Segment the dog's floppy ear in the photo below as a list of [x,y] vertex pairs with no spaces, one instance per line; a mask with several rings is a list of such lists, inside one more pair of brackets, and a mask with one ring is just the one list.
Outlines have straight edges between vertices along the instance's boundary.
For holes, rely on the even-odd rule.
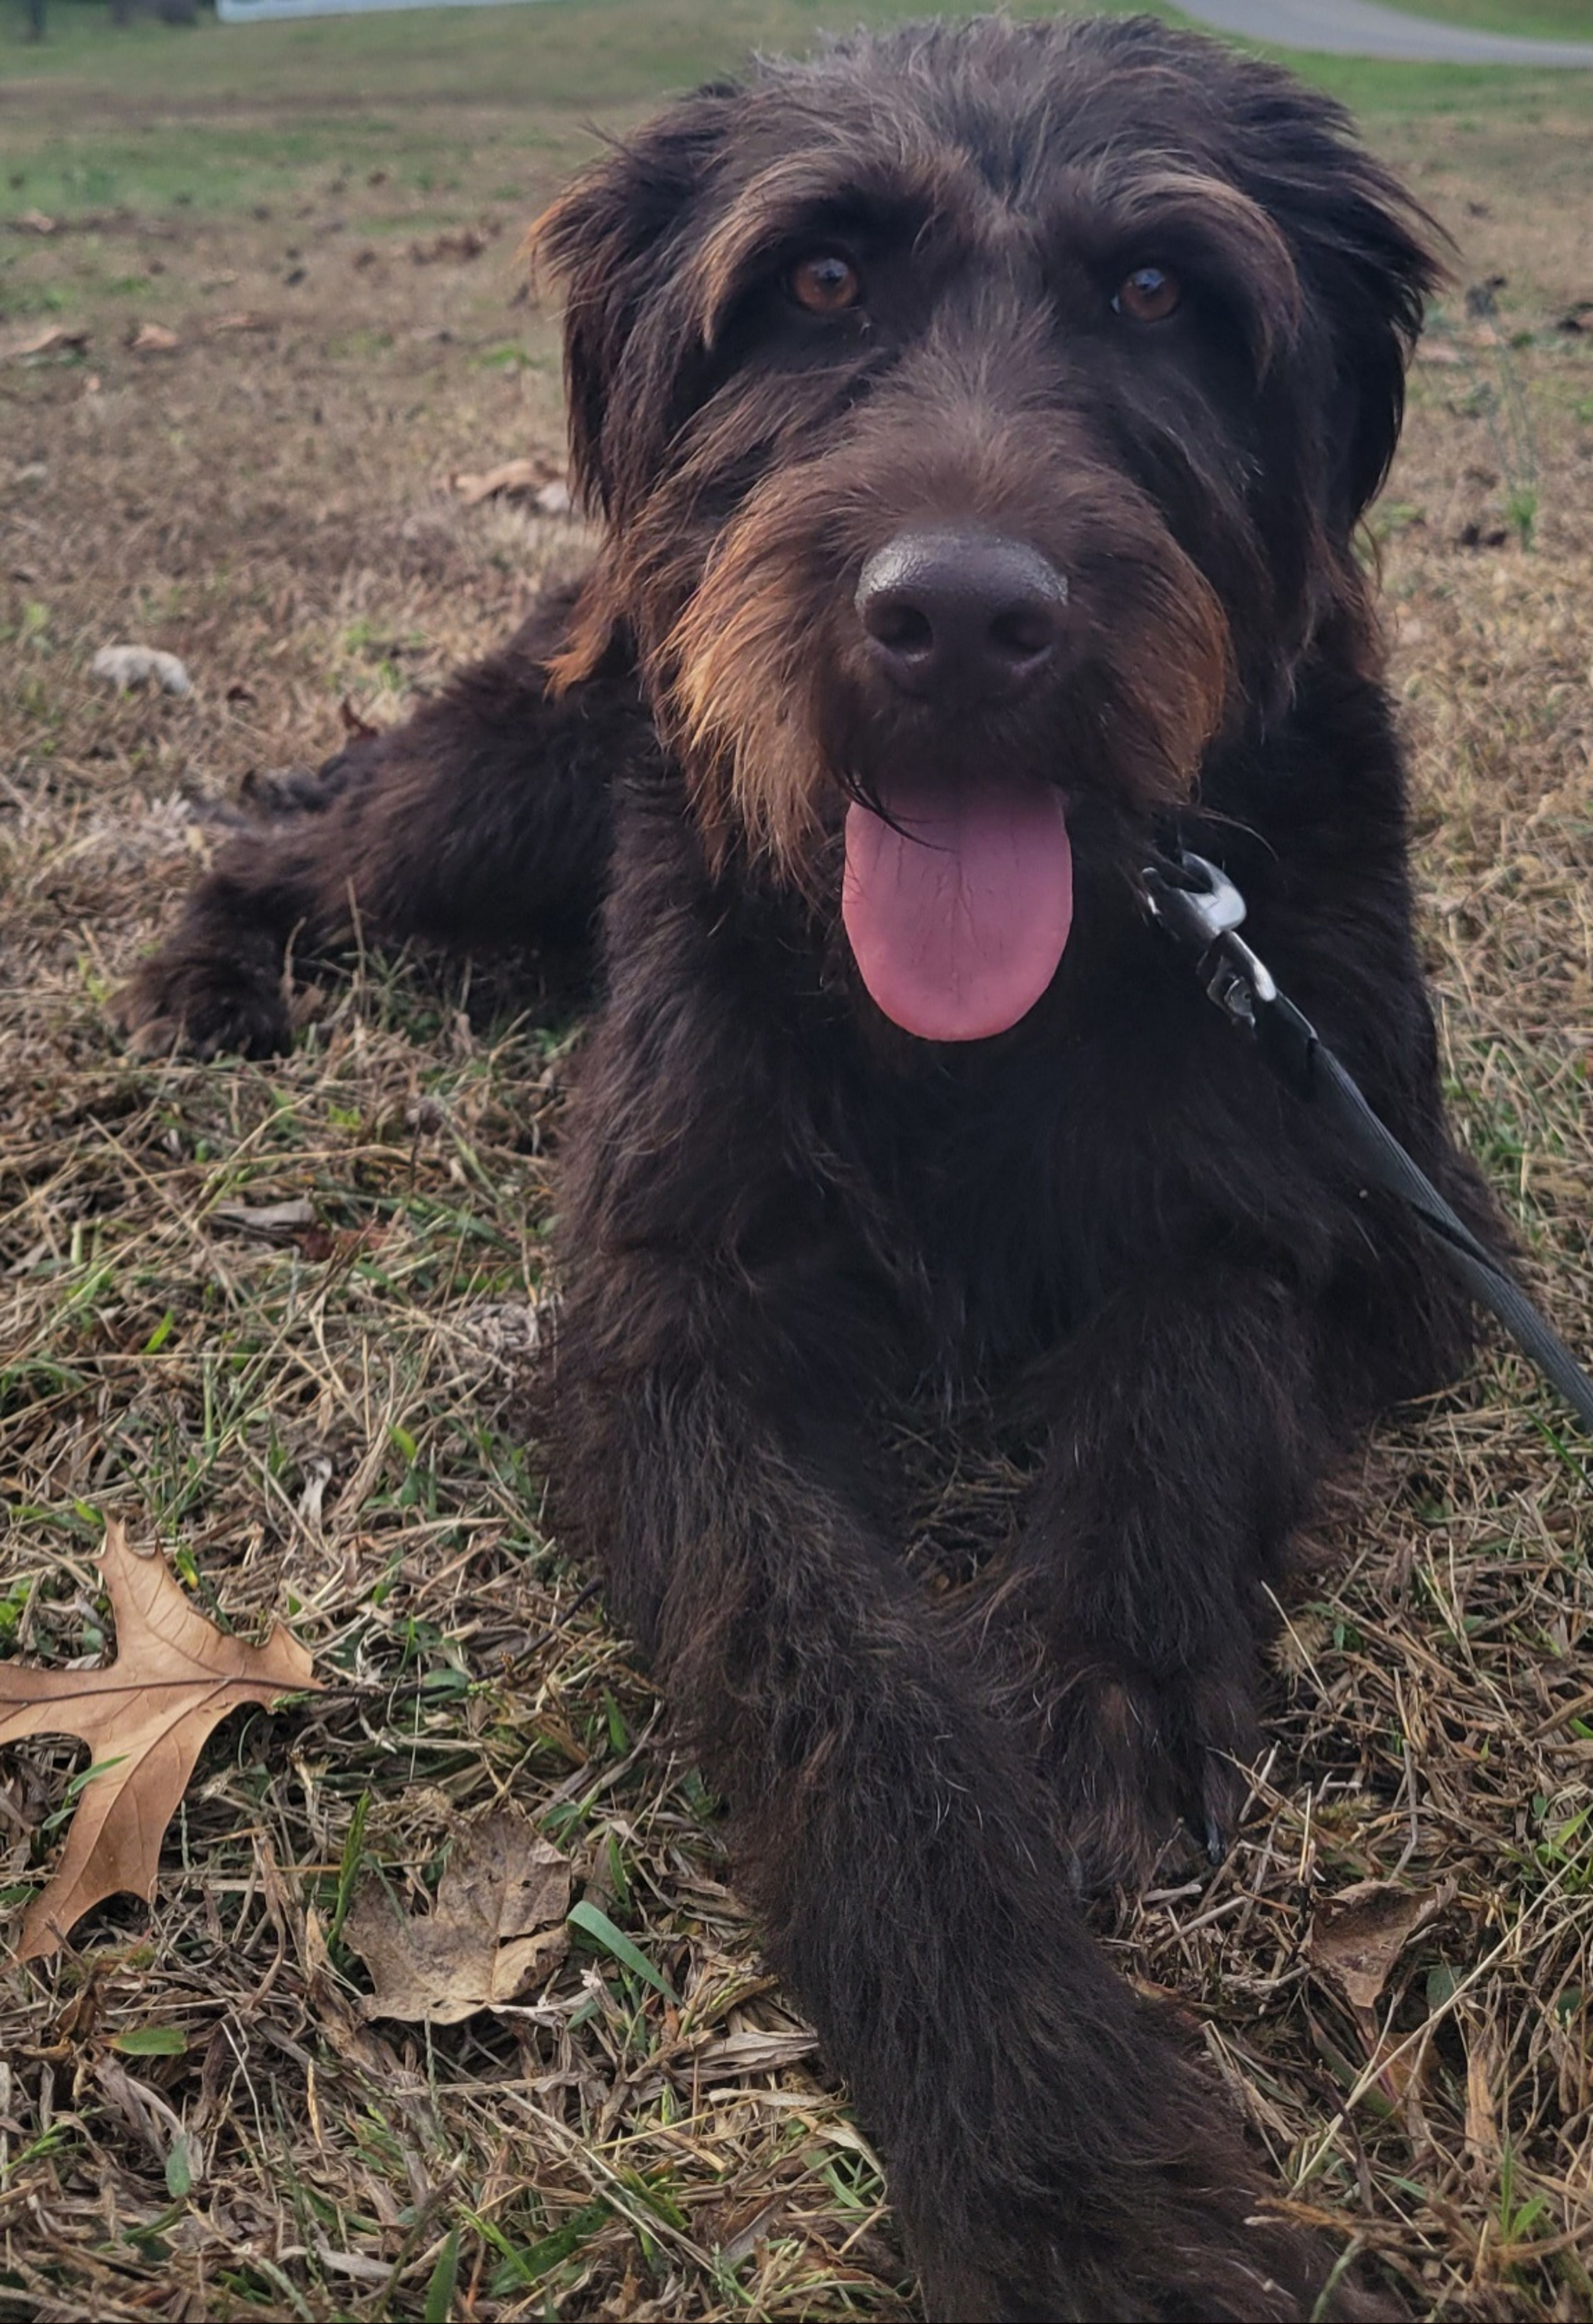
[[667,311],[671,285],[681,271],[671,263],[722,143],[730,101],[739,93],[735,84],[720,82],[682,99],[578,176],[533,226],[527,243],[533,263],[565,293],[564,359],[571,456],[576,484],[588,503],[611,515],[648,472],[664,411],[672,401],[672,371],[678,356]]
[[1348,115],[1335,102],[1269,67],[1257,65],[1248,124],[1246,188],[1284,230],[1311,294],[1311,309],[1325,325],[1326,345],[1301,349],[1318,379],[1331,525],[1347,533],[1382,486],[1397,447],[1403,414],[1406,370],[1421,331],[1426,299],[1448,276],[1440,248],[1447,237],[1389,170],[1354,142]]

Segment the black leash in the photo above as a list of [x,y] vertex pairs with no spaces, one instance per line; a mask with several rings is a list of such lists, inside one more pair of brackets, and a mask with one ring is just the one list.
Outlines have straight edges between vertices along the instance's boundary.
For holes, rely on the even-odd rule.
[[1275,1077],[1334,1123],[1369,1178],[1406,1203],[1430,1242],[1477,1302],[1499,1320],[1593,1434],[1593,1381],[1496,1256],[1477,1239],[1374,1111],[1354,1080],[1301,1012],[1280,991],[1267,968],[1236,932],[1246,915],[1243,896],[1224,872],[1204,858],[1179,847],[1143,873],[1150,913],[1195,967],[1209,997],[1232,1024],[1248,1035]]

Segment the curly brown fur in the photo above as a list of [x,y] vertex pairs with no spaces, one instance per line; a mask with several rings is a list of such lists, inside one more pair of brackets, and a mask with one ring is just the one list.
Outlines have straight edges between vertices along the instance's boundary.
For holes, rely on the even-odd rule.
[[[1373,2312],[1320,2245],[1268,2207],[1264,2177],[1172,2023],[1108,1973],[1079,1914],[1079,1882],[1144,1873],[1179,1819],[1218,1836],[1255,1733],[1255,1671],[1289,1541],[1325,1468],[1388,1401],[1452,1375],[1470,1326],[1347,1153],[1270,1083],[1144,919],[1136,874],[1168,816],[1246,892],[1254,938],[1429,1170],[1480,1221],[1488,1214],[1444,1132],[1431,1016],[1412,945],[1403,783],[1353,529],[1392,456],[1431,256],[1422,220],[1329,102],[1272,67],[1144,20],[911,28],[698,92],[578,180],[542,226],[542,257],[564,289],[572,453],[604,537],[588,584],[393,735],[355,744],[328,772],[323,803],[227,854],[125,1003],[138,1037],[272,1049],[287,1038],[282,953],[366,931],[579,947],[601,908],[601,1001],[562,1165],[563,1308],[549,1402],[561,1523],[591,1553],[730,1807],[770,1947],[884,2145],[932,2314],[952,2318],[1283,2319]],[[842,923],[842,873],[857,831],[902,835],[894,803],[915,782],[940,799],[1051,796],[1073,851],[1071,932],[1036,1002],[979,1038],[921,1038],[876,1006]],[[1038,1464],[1023,1519],[969,1588],[931,1603],[903,1563],[889,1427],[924,1403],[993,1423]],[[922,641],[868,579],[905,544],[966,613],[987,566],[1031,576],[1022,620],[997,641],[1017,676],[918,690]],[[1141,328],[1112,294],[1144,269],[1183,300]],[[822,314],[799,301],[795,270],[815,251],[847,297]]]

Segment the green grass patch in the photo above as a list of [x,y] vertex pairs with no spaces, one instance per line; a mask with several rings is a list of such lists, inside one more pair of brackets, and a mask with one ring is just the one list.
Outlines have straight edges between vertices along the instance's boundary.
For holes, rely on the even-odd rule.
[[[72,218],[105,211],[189,208],[201,216],[240,205],[275,205],[311,189],[330,198],[380,174],[394,201],[423,191],[446,223],[449,191],[464,200],[473,169],[529,207],[544,183],[589,149],[588,122],[622,126],[668,93],[735,69],[754,51],[808,51],[823,32],[943,12],[905,0],[730,0],[709,12],[690,0],[549,0],[543,5],[225,26],[208,16],[189,30],[146,23],[116,30],[97,7],[58,0],[45,43],[5,42],[7,190],[14,206]],[[1520,119],[1548,105],[1593,115],[1593,76],[1295,56],[1289,61],[1369,116],[1449,111],[1463,118]],[[1533,30],[1579,30],[1593,14],[1593,0],[1535,0]],[[1456,0],[1455,17],[1483,10],[1486,0]],[[1104,0],[1105,13],[1131,14],[1133,0]],[[1071,13],[1039,0],[1025,14]]]
[[1395,0],[1402,11],[1468,29],[1493,31],[1519,37],[1593,42],[1593,0]]

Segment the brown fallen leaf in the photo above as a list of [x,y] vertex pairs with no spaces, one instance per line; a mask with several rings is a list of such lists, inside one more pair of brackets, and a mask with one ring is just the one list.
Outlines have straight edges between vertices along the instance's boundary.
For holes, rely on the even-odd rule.
[[563,508],[569,508],[569,494],[555,466],[544,457],[531,456],[513,459],[486,472],[461,472],[452,478],[454,488],[465,507],[474,507],[491,498],[528,499],[541,506],[546,494],[560,498]]
[[467,226],[458,231],[440,233],[430,243],[415,243],[411,245],[410,255],[412,263],[421,265],[443,262],[469,263],[482,254],[501,227],[495,220],[485,231],[473,226]]
[[223,1717],[244,1703],[271,1704],[284,1693],[320,1690],[310,1652],[280,1626],[259,1646],[222,1633],[188,1600],[163,1557],[134,1553],[119,1520],[108,1520],[100,1567],[114,1620],[116,1651],[114,1663],[86,1670],[44,1670],[0,1663],[0,1745],[42,1734],[73,1735],[88,1745],[97,1771],[81,1789],[60,1862],[24,1916],[16,1958],[23,1961],[55,1951],[82,1914],[110,1895],[128,1891],[153,1901],[162,1841],[205,1739]]
[[704,2082],[742,2079],[748,2075],[779,2070],[814,2053],[818,2047],[817,2034],[801,2030],[780,2032],[748,2030],[714,2038],[691,2053],[691,2068],[696,2080]]
[[1411,1890],[1387,1881],[1359,1882],[1322,1903],[1315,1914],[1306,1949],[1313,1966],[1334,1985],[1357,2011],[1373,2009],[1398,1957],[1412,1938],[1446,1909],[1454,1893],[1450,1883],[1436,1889]]
[[1496,2027],[1477,2010],[1464,2006],[1459,2014],[1467,2059],[1465,2124],[1465,2144],[1472,2159],[1486,2164],[1496,2162],[1502,2150],[1494,2094],[1505,2085],[1505,2057]]
[[450,2024],[512,2001],[550,1974],[564,1956],[569,1940],[563,1923],[570,1906],[570,1876],[567,1858],[538,1834],[520,1810],[502,1806],[464,1830],[454,1849],[430,1914],[405,1915],[380,1881],[364,1882],[344,1923],[343,1937],[367,1964],[375,1990],[362,2005],[366,2017]]
[[329,1229],[317,1223],[292,1237],[301,1256],[310,1264],[320,1264],[335,1260],[344,1265],[367,1253],[379,1250],[391,1231],[392,1221],[375,1220],[352,1229]]
[[783,2190],[768,2200],[760,2196],[752,2205],[725,2206],[710,2218],[716,2265],[736,2268],[752,2255],[759,2244],[766,2241],[792,2201],[789,2191]]
[[91,343],[91,333],[85,328],[51,326],[5,349],[5,360],[20,360],[37,357],[54,353],[84,353]]

